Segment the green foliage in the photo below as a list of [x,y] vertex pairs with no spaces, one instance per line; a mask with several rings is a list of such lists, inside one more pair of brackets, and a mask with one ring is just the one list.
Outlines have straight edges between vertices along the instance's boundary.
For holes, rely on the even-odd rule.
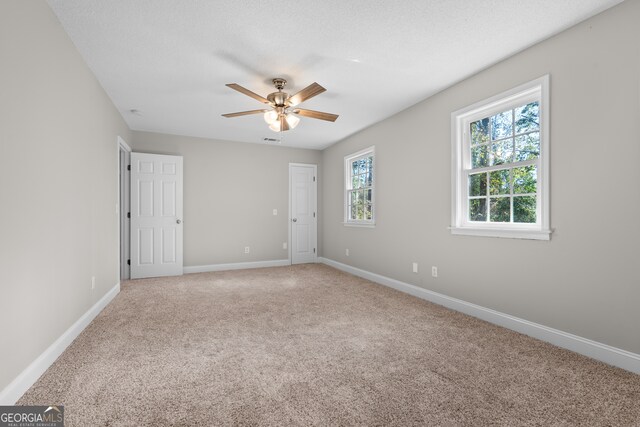
[[540,154],[540,136],[539,132],[534,132],[524,135],[520,135],[515,138],[515,148],[516,152],[515,157],[515,161],[524,161],[532,159],[538,158]]
[[469,221],[486,221],[487,217],[486,198],[479,199],[471,199],[469,202]]
[[526,167],[516,168],[512,168],[513,178],[513,194],[523,194],[536,193],[537,187],[537,169],[535,165],[525,166]]
[[489,192],[491,195],[495,195],[510,194],[510,173],[509,169],[504,169],[490,172],[489,185]]
[[484,144],[489,142],[489,118],[485,118],[472,123],[471,123],[470,127],[471,135],[471,141],[472,145]]
[[474,174],[469,176],[469,196],[485,196],[487,189],[487,173],[481,173],[479,174]]
[[511,218],[511,208],[510,197],[500,197],[496,198],[490,198],[490,218],[491,222],[510,222]]
[[514,222],[519,223],[536,223],[536,198],[533,196],[517,196],[513,198],[513,210]]
[[471,154],[472,168],[474,169],[488,166],[489,153],[488,152],[488,145],[482,145],[471,148]]

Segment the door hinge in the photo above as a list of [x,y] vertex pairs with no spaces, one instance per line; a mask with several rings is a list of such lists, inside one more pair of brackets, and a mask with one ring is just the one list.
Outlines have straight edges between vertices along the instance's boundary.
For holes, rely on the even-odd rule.
[[132,260],[128,259],[127,261],[127,265],[131,265],[130,261]]
[[127,170],[130,171],[131,169],[131,165],[127,165]]
[[131,218],[131,214],[129,211],[127,214],[127,218],[131,219],[129,218]]
[[314,183],[316,181],[316,177],[314,175],[313,180]]
[[313,213],[313,217],[315,218],[316,217],[316,213],[314,211]]
[[315,249],[314,247],[313,252],[316,253],[316,248]]

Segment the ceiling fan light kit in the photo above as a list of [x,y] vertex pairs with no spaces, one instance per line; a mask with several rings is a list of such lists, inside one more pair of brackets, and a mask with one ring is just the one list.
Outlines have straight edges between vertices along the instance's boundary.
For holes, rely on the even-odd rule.
[[287,83],[285,79],[275,77],[272,81],[277,91],[270,94],[265,98],[235,83],[225,85],[237,91],[253,98],[265,104],[269,105],[271,109],[252,110],[242,112],[223,114],[223,116],[229,118],[247,115],[263,113],[263,117],[270,129],[276,132],[281,132],[293,129],[299,124],[300,120],[296,115],[333,122],[338,118],[338,115],[311,110],[302,109],[293,107],[327,90],[317,83],[313,83],[292,96],[287,93],[282,91]]
[[278,113],[274,110],[270,110],[264,113],[264,119],[266,123],[270,125],[276,121],[278,120]]

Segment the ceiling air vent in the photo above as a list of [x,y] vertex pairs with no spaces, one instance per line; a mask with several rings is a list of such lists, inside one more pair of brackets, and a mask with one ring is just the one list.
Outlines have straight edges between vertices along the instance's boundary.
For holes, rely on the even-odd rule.
[[282,141],[280,140],[275,138],[265,137],[264,136],[263,141],[266,143],[279,143]]

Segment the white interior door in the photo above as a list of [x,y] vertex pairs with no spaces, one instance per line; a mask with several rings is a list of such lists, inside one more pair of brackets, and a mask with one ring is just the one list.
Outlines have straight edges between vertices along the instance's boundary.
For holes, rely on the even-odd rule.
[[174,156],[140,153],[131,153],[131,222],[130,226],[131,234],[131,262],[130,271],[132,279],[138,278],[179,275],[183,275],[183,227],[182,223],[183,205],[183,160],[181,156]]
[[317,198],[316,165],[289,164],[290,186],[290,224],[291,228],[290,235],[291,260],[292,264],[312,263],[317,261]]

